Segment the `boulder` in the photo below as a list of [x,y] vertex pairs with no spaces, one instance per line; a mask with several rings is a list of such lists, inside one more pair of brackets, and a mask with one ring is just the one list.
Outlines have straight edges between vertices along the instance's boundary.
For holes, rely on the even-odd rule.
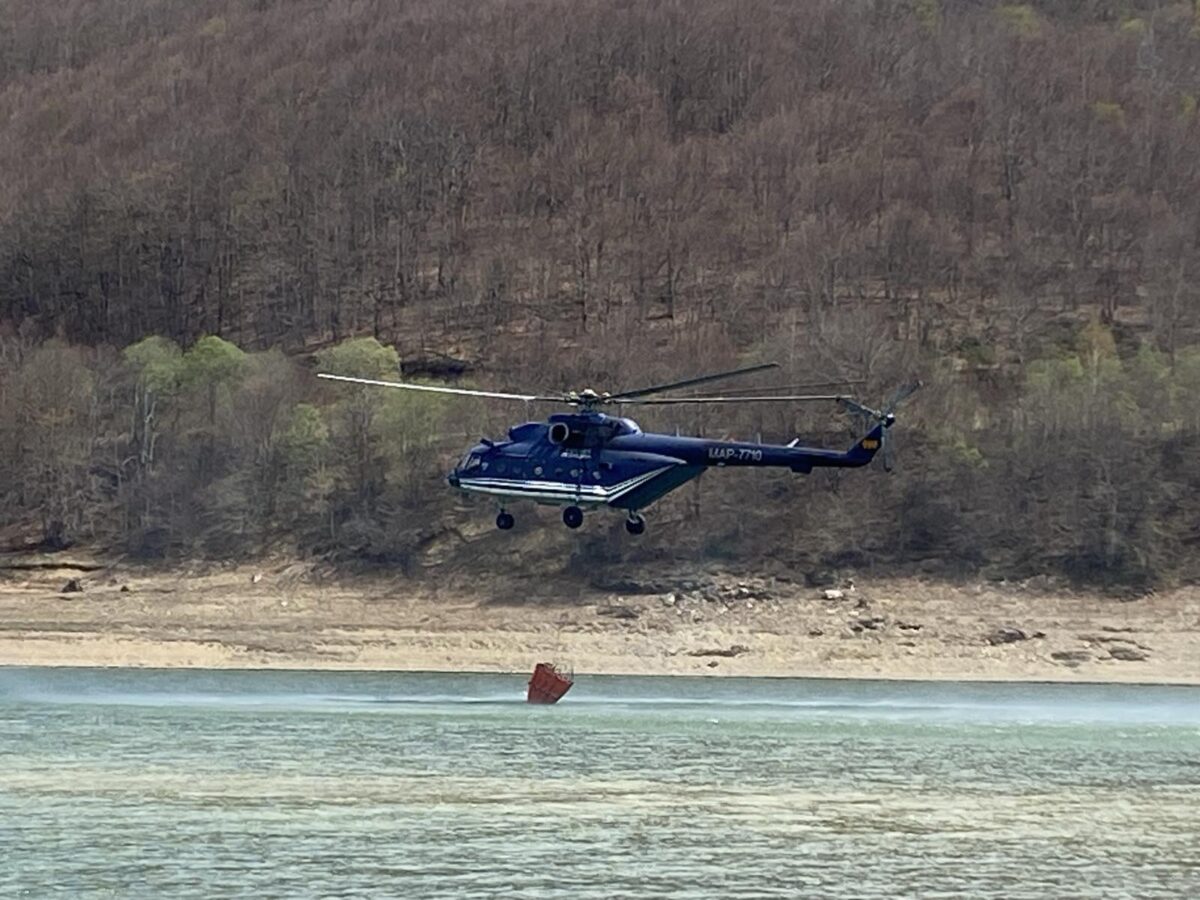
[[1113,659],[1121,661],[1143,661],[1149,658],[1149,653],[1139,648],[1125,645],[1116,645],[1108,648],[1109,656]]
[[833,585],[837,580],[837,575],[833,571],[822,569],[806,572],[804,578],[807,585],[811,587],[825,587]]
[[994,646],[997,645],[1022,641],[1027,640],[1028,636],[1024,631],[1018,628],[1010,626],[1002,626],[995,629],[986,636],[988,643]]
[[690,651],[688,655],[695,657],[717,657],[732,658],[750,651],[748,646],[736,644],[726,649],[707,649]]
[[1051,658],[1068,666],[1076,666],[1083,662],[1091,660],[1092,656],[1087,650],[1070,650],[1068,651],[1055,651],[1050,654]]
[[70,578],[63,586],[60,590],[60,593],[75,593],[84,591],[80,579],[74,578]]

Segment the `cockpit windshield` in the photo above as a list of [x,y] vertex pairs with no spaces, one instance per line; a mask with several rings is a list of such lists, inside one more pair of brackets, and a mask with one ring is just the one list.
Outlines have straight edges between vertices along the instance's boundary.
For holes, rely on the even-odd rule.
[[481,458],[479,454],[469,450],[461,459],[457,468],[461,471],[469,470],[478,466]]

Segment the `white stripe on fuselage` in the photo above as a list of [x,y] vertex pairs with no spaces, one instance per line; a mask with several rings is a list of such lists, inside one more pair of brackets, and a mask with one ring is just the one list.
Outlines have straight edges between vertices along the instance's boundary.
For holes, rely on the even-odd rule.
[[578,485],[570,482],[552,481],[534,481],[519,479],[491,478],[459,478],[459,488],[463,490],[501,496],[507,496],[561,503],[578,503],[601,504],[610,503],[672,467],[664,466],[609,487],[598,485]]

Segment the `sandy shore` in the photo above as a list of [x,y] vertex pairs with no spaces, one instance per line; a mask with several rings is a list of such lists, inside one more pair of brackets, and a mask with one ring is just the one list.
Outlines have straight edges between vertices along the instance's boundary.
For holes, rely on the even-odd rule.
[[[565,662],[581,673],[1185,683],[1200,684],[1200,589],[1185,589],[1125,602],[1030,585],[955,585],[906,579],[861,582],[838,599],[825,599],[823,590],[779,579],[673,576],[613,592],[587,591],[564,600],[506,602],[398,579],[322,576],[302,564],[169,573],[126,568],[29,568],[29,559],[0,568],[0,665],[281,668],[525,672],[542,658]],[[69,578],[79,578],[82,592],[60,593]]]

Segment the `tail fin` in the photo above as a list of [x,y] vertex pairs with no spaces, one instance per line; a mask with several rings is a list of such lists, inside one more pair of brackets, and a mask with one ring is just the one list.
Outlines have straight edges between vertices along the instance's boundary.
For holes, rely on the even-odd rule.
[[811,472],[814,467],[826,467],[849,468],[865,466],[872,461],[876,454],[884,446],[885,423],[879,423],[845,452],[823,449],[799,448],[789,463],[792,471],[804,474]]
[[846,466],[861,466],[866,465],[872,461],[876,454],[883,447],[885,423],[878,423],[864,436],[857,441],[845,454]]

